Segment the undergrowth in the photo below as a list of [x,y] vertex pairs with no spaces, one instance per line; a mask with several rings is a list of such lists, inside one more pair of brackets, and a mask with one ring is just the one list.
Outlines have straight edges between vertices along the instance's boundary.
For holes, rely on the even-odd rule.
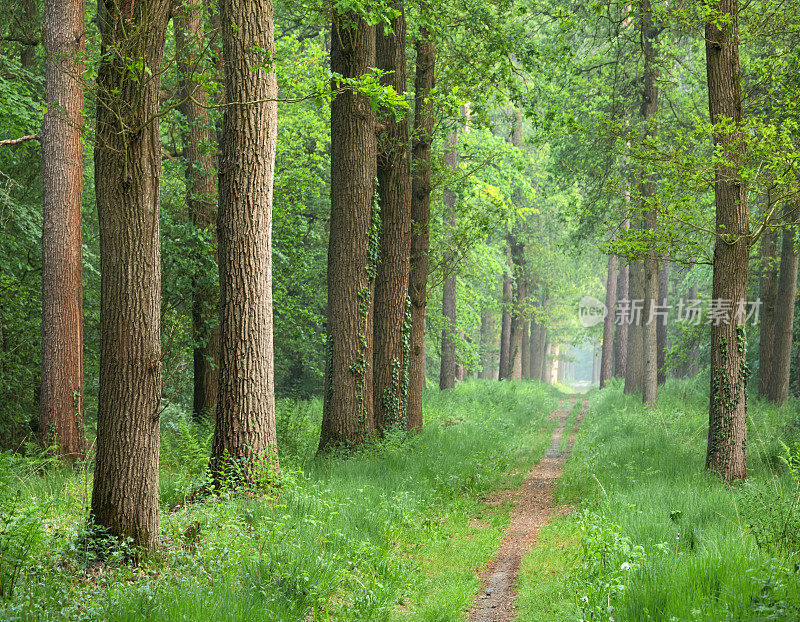
[[542,610],[561,610],[564,619],[597,620],[800,620],[800,471],[800,450],[795,422],[797,402],[780,408],[752,399],[748,409],[748,481],[732,486],[705,472],[708,392],[707,376],[689,381],[670,380],[659,391],[658,410],[643,407],[640,396],[623,394],[621,382],[615,381],[605,390],[594,393],[571,457],[556,491],[560,501],[579,508],[547,528],[547,547],[533,554],[542,566],[558,554],[560,572],[546,576],[527,559],[522,579],[521,620],[545,620]]
[[69,470],[52,463],[32,471],[26,460],[1,453],[0,567],[3,589],[0,618],[11,620],[300,620],[304,619],[379,620],[387,619],[458,620],[477,589],[476,568],[492,555],[508,515],[501,508],[482,525],[473,525],[479,499],[498,486],[518,484],[520,474],[543,452],[551,425],[546,419],[557,398],[554,389],[538,383],[468,382],[449,392],[430,391],[425,396],[425,423],[422,433],[409,437],[395,432],[348,457],[315,457],[321,414],[320,402],[279,401],[276,409],[281,467],[280,485],[259,496],[226,489],[211,497],[200,494],[208,479],[207,466],[211,428],[193,423],[188,415],[172,405],[164,411],[161,454],[161,533],[159,549],[136,565],[125,546],[109,545],[109,550],[97,551],[85,533],[92,470]]

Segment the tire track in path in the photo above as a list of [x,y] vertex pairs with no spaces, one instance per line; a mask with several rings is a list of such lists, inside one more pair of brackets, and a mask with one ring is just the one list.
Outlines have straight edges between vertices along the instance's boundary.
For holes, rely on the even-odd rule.
[[[553,505],[553,492],[557,479],[561,476],[565,462],[571,452],[580,423],[588,408],[588,399],[582,398],[582,409],[577,418],[565,451],[559,451],[569,414],[576,403],[576,397],[571,395],[568,408],[562,408],[568,398],[562,399],[557,409],[551,413],[550,418],[559,422],[552,434],[550,446],[540,461],[527,476],[519,489],[513,493],[513,507],[510,521],[505,531],[496,555],[479,574],[481,581],[481,590],[467,616],[469,622],[510,622],[517,617],[516,602],[518,594],[517,579],[521,560],[534,544],[542,527],[546,525],[554,518],[568,511],[567,507]],[[490,504],[499,504],[489,499]]]

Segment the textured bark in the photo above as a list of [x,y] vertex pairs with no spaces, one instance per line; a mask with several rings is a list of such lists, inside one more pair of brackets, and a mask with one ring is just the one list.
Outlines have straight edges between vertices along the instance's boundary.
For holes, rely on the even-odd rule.
[[[624,392],[629,394],[642,391],[644,370],[643,333],[642,321],[643,317],[643,311],[641,317],[637,314],[634,318],[632,323],[628,325],[625,384]],[[643,261],[633,261],[629,267],[629,290],[631,302],[640,301],[645,297]]]
[[509,348],[509,376],[512,380],[521,381],[523,333],[524,317],[527,293],[524,270],[524,245],[519,243],[513,238],[509,237],[509,244],[514,273],[513,304],[510,329]]
[[489,379],[493,377],[492,364],[492,353],[495,329],[494,320],[492,313],[488,311],[484,311],[481,316],[480,343],[481,365],[481,370],[478,377],[484,379]]
[[252,483],[277,466],[275,417],[271,245],[273,183],[277,140],[277,102],[268,100],[277,98],[276,70],[263,67],[263,53],[274,55],[274,37],[271,0],[255,0],[246,4],[235,0],[222,0],[220,12],[225,70],[225,108],[219,178],[219,209],[217,225],[219,239],[220,341],[219,390],[211,459],[211,470],[217,483],[232,467],[234,477],[244,483]]
[[409,366],[409,392],[407,412],[407,426],[409,430],[421,428],[423,423],[422,408],[422,396],[425,386],[426,347],[425,330],[425,311],[427,303],[427,283],[429,264],[429,231],[431,191],[431,148],[435,119],[430,94],[435,85],[435,46],[428,32],[422,27],[416,46],[415,105],[414,128],[412,140],[412,159],[413,167],[411,205],[411,238],[409,292],[411,303],[411,356]]
[[83,409],[82,266],[83,145],[81,135],[84,98],[83,82],[84,20],[84,0],[49,0],[45,5],[43,36],[46,54],[46,111],[42,130],[43,184],[42,273],[42,361],[39,412],[40,433],[45,444],[56,446],[60,456],[70,461],[84,456]]
[[[372,384],[372,362],[374,266],[370,258],[370,251],[376,251],[377,240],[371,240],[373,195],[377,153],[375,116],[366,97],[350,92],[337,94],[331,105],[331,214],[328,262],[328,291],[327,356],[320,449],[358,444],[374,431]],[[331,69],[345,77],[356,78],[367,73],[375,63],[375,28],[351,13],[341,15],[334,13],[331,40]]]
[[[453,389],[455,385],[456,351],[455,335],[456,325],[456,277],[452,263],[452,258],[447,252],[444,258],[445,270],[450,272],[443,283],[443,315],[445,326],[442,332],[439,390]],[[454,227],[456,222],[456,195],[452,190],[446,189],[444,193],[445,212],[444,217],[446,226]],[[445,164],[455,172],[457,165],[456,136],[452,133],[448,138],[448,151],[445,158]]]
[[788,399],[795,302],[797,291],[798,267],[798,250],[795,238],[796,228],[794,224],[785,228],[783,232],[780,269],[775,316],[774,341],[772,357],[770,378],[767,397],[771,401],[782,405]]
[[523,322],[522,340],[520,345],[521,353],[521,379],[531,379],[530,370],[530,329],[531,323],[528,319]]
[[531,346],[532,350],[531,359],[531,378],[537,380],[543,380],[543,370],[545,355],[545,327],[537,323],[532,333],[531,338],[532,343]]
[[[61,2],[57,8],[55,2],[45,4],[45,20],[48,20],[48,13],[53,10],[66,12],[60,13],[66,22],[62,24],[43,24],[43,28],[50,28],[51,36],[55,29],[63,30],[70,28],[73,34],[79,34],[74,29],[73,15],[68,15],[63,7],[72,6],[76,7],[80,6],[79,10],[83,13],[84,2]],[[35,0],[22,0],[22,8],[25,14],[25,31],[33,35],[38,32],[38,12]],[[21,42],[20,63],[23,68],[33,70],[36,64],[35,51],[36,45],[35,36],[27,36],[28,41]],[[80,37],[67,42],[61,40],[61,45],[71,44],[71,47],[84,46],[84,39]],[[48,43],[47,38],[49,33],[43,32],[46,54],[51,53],[47,51]],[[71,74],[73,81],[82,74],[80,72]],[[74,57],[70,61],[82,60]],[[82,25],[79,33],[83,33]],[[62,79],[68,79],[67,75]]]
[[[97,79],[97,137],[95,153],[95,182],[99,223],[101,268],[100,367],[97,424],[97,449],[91,507],[92,521],[112,536],[130,537],[136,545],[151,547],[158,539],[158,469],[161,395],[159,190],[161,171],[161,146],[157,118],[163,49],[171,5],[167,0],[131,3],[123,7],[112,0],[105,0],[100,7],[98,20],[102,36],[102,56]],[[143,59],[139,66],[131,66],[129,58]]]
[[[406,415],[408,395],[408,368],[409,326],[406,319],[409,284],[412,187],[407,114],[399,122],[391,111],[380,119],[385,128],[378,140],[377,175],[381,215],[380,258],[375,284],[373,360],[373,391],[375,426],[378,433],[394,425],[407,426]],[[406,23],[402,4],[395,4],[400,14],[392,19],[392,32],[387,35],[382,27],[376,31],[376,63],[378,68],[388,72],[382,79],[382,84],[393,87],[397,93],[406,92]]]
[[[205,44],[202,22],[202,3],[198,0],[187,0],[174,17],[175,39],[181,94],[185,101],[181,104],[181,111],[186,118],[187,130],[184,136],[184,157],[186,164],[187,201],[192,222],[196,227],[204,230],[216,239],[217,196],[214,129],[208,111],[210,100],[208,90],[200,77],[193,73]],[[193,417],[197,422],[213,416],[218,396],[218,377],[220,332],[217,303],[219,292],[207,269],[208,260],[198,255],[196,272],[192,278],[192,334],[195,345],[193,353]]]
[[[738,0],[716,0],[709,4],[709,14],[719,15],[719,20],[707,22],[705,30],[710,119],[715,125],[724,120],[729,127],[732,123],[735,131],[723,130],[714,134],[714,147],[721,151],[724,160],[715,164],[716,239],[714,257],[712,299],[736,301],[745,300],[749,252],[748,204],[746,187],[741,178],[740,167],[744,149],[741,135],[742,109],[739,61]],[[746,477],[746,402],[745,385],[746,367],[745,358],[746,342],[745,329],[732,320],[728,323],[711,323],[711,366],[709,428],[706,468],[721,474],[727,482]]]
[[[759,298],[762,304],[760,309],[759,364],[758,393],[760,397],[767,397],[772,367],[772,356],[773,352],[778,274],[777,245],[777,233],[775,229],[769,228],[762,234],[759,257],[759,268],[760,272],[759,287]],[[767,212],[771,209],[770,195],[768,195],[767,204]]]
[[544,336],[541,377],[542,381],[550,383],[551,381],[551,375],[550,370],[551,362],[549,357],[552,353],[552,346],[550,342],[550,337],[549,332],[545,329],[543,332]]
[[606,285],[606,290],[605,305],[607,310],[607,314],[604,320],[600,376],[599,380],[600,388],[603,388],[612,376],[613,368],[613,340],[617,282],[618,278],[617,271],[617,258],[613,255],[609,255]]
[[499,365],[499,373],[498,375],[500,380],[510,377],[511,371],[511,363],[512,359],[510,355],[511,339],[511,325],[513,298],[512,265],[509,255],[507,271],[503,273],[502,304],[502,316]]
[[[659,385],[664,383],[666,379],[666,369],[667,331],[667,324],[661,320],[657,326],[657,354],[658,376],[657,380]],[[669,291],[669,263],[662,260],[658,273],[658,296],[659,304],[664,305],[668,305]]]
[[[642,337],[643,341],[643,358],[644,364],[642,381],[643,403],[655,406],[657,399],[657,374],[658,370],[657,323],[653,319],[652,308],[658,301],[658,276],[659,258],[653,252],[644,258],[644,303]],[[658,107],[658,95],[656,57],[655,45],[659,30],[653,21],[650,0],[642,0],[640,7],[641,13],[641,32],[644,51],[644,67],[642,100],[640,110],[640,115],[645,126],[645,139],[655,136]],[[655,190],[655,183],[650,175],[645,175],[641,181],[640,188],[644,211],[644,227],[653,233],[657,228],[657,212],[652,200]]]
[[[626,378],[626,369],[628,342],[628,323],[624,323],[615,325],[614,346],[614,376],[620,378]],[[629,267],[626,263],[623,265],[620,259],[621,264],[618,270],[617,291],[617,300],[629,300]]]

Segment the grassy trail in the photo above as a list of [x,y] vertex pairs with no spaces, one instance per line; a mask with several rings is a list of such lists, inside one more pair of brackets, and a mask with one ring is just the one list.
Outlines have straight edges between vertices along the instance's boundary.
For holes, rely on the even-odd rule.
[[[468,615],[469,622],[507,622],[516,619],[517,582],[520,563],[523,557],[535,544],[540,530],[554,517],[564,513],[568,508],[555,505],[553,499],[555,484],[562,473],[564,464],[572,448],[571,442],[564,452],[561,448],[562,438],[566,438],[567,424],[571,412],[579,412],[574,419],[572,438],[588,405],[583,398],[580,408],[576,408],[576,397],[561,399],[558,408],[551,413],[550,420],[559,422],[552,433],[550,447],[541,460],[528,475],[518,490],[514,492],[512,514],[497,553],[481,574],[481,591]],[[569,398],[569,406],[563,406]]]

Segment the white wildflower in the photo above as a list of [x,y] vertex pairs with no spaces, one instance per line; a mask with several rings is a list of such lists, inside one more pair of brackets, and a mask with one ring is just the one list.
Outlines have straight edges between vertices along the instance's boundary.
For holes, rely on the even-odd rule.
[[620,567],[621,570],[626,571],[630,569],[630,564],[627,562],[623,562]]

